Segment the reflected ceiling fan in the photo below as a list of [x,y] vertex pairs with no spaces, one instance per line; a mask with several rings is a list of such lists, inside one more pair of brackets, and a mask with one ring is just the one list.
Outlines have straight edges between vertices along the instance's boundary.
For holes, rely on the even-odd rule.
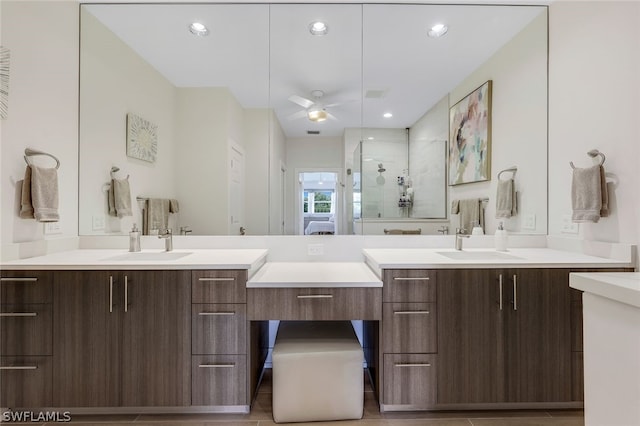
[[304,108],[304,110],[299,111],[287,117],[289,120],[293,120],[305,117],[312,122],[321,122],[329,119],[336,120],[336,117],[330,113],[325,109],[339,105],[339,103],[328,104],[328,105],[322,103],[322,98],[325,93],[321,90],[314,90],[310,93],[314,101],[297,95],[291,95],[288,100]]

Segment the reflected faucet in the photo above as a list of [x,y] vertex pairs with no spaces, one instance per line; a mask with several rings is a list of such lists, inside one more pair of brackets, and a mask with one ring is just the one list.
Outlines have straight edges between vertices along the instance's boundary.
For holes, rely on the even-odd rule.
[[164,233],[159,233],[158,238],[163,239],[165,239],[165,250],[168,252],[173,250],[172,235],[172,231],[169,227]]
[[469,238],[470,236],[471,235],[465,234],[466,230],[467,229],[461,228],[456,228],[455,241],[455,249],[458,250],[462,250],[462,239],[465,238]]

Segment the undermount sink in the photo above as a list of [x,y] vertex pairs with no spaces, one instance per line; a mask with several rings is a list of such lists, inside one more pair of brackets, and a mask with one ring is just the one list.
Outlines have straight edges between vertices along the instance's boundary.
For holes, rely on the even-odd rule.
[[466,251],[463,250],[459,251],[455,251],[437,252],[437,254],[456,260],[511,260],[522,259],[518,257],[508,254],[502,252],[492,251]]
[[192,254],[191,252],[129,252],[107,258],[103,260],[116,261],[165,261],[176,260],[186,256]]

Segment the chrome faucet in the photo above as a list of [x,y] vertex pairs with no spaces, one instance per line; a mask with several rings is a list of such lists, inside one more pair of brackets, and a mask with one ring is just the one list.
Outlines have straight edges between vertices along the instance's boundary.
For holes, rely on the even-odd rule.
[[158,235],[158,238],[163,239],[165,239],[165,250],[168,252],[173,250],[172,235],[172,230],[168,227],[165,232]]
[[442,224],[441,229],[437,230],[438,233],[442,233],[442,235],[444,235],[449,233],[449,229],[448,226]]
[[455,241],[455,249],[458,250],[462,250],[462,239],[464,238],[468,238],[471,236],[467,234],[463,234],[467,231],[466,230],[462,228],[456,228]]
[[180,229],[180,235],[186,235],[192,233],[192,231],[188,225],[184,226],[181,226]]

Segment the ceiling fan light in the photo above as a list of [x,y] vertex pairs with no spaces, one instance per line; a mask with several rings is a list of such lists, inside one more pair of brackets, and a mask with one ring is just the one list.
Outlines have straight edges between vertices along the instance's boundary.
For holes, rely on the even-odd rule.
[[327,118],[327,112],[322,109],[311,109],[307,111],[308,119],[313,122],[321,122],[326,120]]

